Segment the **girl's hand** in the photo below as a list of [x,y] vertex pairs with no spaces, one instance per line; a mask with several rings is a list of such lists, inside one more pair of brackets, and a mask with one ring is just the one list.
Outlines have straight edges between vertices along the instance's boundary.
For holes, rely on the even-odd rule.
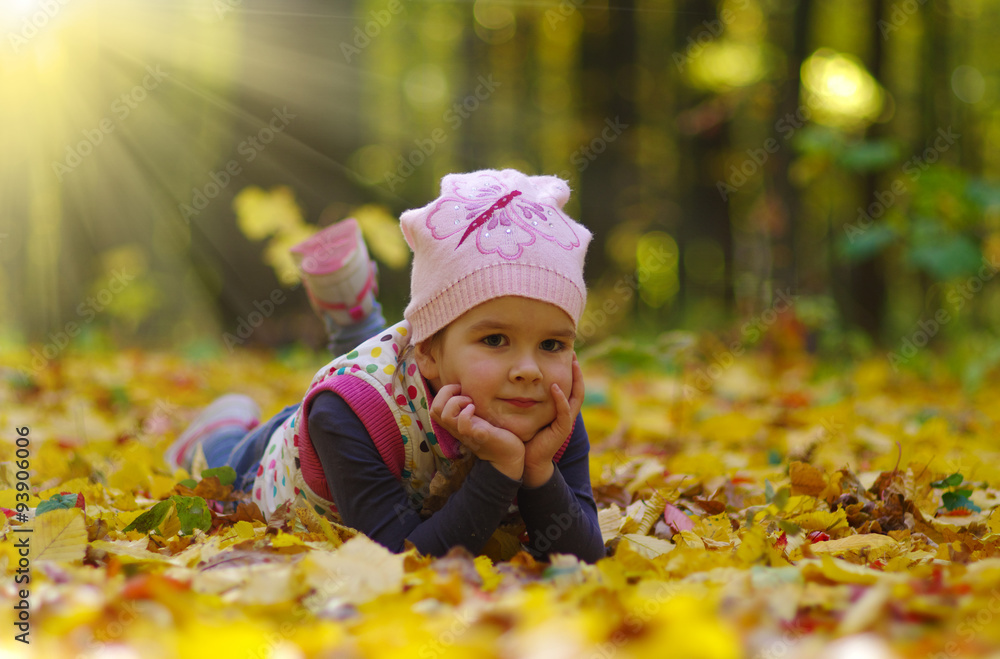
[[554,468],[552,460],[555,454],[572,431],[573,424],[581,409],[585,393],[582,371],[574,352],[572,363],[572,389],[568,400],[557,384],[551,384],[551,392],[555,403],[556,417],[552,423],[538,431],[532,439],[525,443],[523,486],[534,488],[545,484],[551,478]]
[[525,444],[513,433],[493,425],[475,414],[475,405],[470,397],[461,395],[461,386],[456,384],[442,386],[433,399],[430,410],[432,419],[450,433],[480,459],[491,462],[497,470],[515,480],[521,480],[524,470]]

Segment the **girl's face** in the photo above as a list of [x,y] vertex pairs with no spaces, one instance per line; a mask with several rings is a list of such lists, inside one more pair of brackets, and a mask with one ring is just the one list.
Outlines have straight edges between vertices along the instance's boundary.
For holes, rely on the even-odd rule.
[[477,415],[493,425],[510,431],[525,442],[556,418],[555,405],[549,388],[555,382],[568,398],[572,387],[572,364],[575,327],[571,318],[559,308],[549,303],[522,297],[504,296],[481,304],[468,311],[446,327],[442,335],[419,344],[417,351],[417,365],[435,393],[443,386],[453,384],[461,385],[461,394],[473,398]]

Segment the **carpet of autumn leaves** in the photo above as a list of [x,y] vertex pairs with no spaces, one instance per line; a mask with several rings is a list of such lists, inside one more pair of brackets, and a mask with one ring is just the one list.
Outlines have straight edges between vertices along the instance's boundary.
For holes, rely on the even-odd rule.
[[[308,354],[199,357],[135,351],[67,356],[26,377],[27,352],[8,353],[0,379],[0,507],[5,509],[0,535],[3,605],[0,656],[78,657],[657,657],[937,657],[1000,656],[1000,380],[987,379],[976,392],[964,391],[943,371],[920,377],[894,372],[883,356],[835,368],[800,353],[756,352],[722,362],[688,357],[627,367],[608,349],[583,360],[588,393],[584,413],[593,446],[590,472],[610,557],[592,566],[563,555],[541,564],[522,553],[503,561],[456,551],[441,559],[391,554],[353,531],[303,510],[288,510],[268,523],[218,476],[169,470],[162,452],[202,406],[221,393],[238,390],[255,398],[267,415],[297,400],[321,359]],[[27,429],[30,446],[28,521],[17,520],[16,429]],[[155,505],[172,499],[177,502],[206,500],[200,527],[191,529],[190,509],[166,504],[153,532],[125,529]],[[30,583],[16,585],[19,530],[31,527]],[[29,590],[29,646],[16,641],[20,588]]]

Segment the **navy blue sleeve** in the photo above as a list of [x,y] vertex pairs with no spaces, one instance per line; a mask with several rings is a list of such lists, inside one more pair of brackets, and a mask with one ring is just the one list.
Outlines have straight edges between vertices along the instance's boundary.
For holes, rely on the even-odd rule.
[[598,522],[596,506],[590,482],[589,461],[589,441],[581,415],[577,418],[569,444],[547,483],[535,488],[522,487],[518,494],[518,505],[530,539],[526,547],[538,557],[552,553],[572,554],[585,561],[593,563],[607,555]]
[[309,432],[338,510],[345,524],[357,529],[394,552],[403,551],[405,539],[411,541],[422,554],[441,556],[454,546],[464,546],[474,554],[478,554],[506,514],[520,487],[522,481],[510,479],[487,462],[477,461],[459,490],[452,494],[442,508],[426,520],[421,520],[419,512],[410,507],[409,498],[400,482],[387,467],[359,418],[341,397],[327,391],[315,397],[308,415]]

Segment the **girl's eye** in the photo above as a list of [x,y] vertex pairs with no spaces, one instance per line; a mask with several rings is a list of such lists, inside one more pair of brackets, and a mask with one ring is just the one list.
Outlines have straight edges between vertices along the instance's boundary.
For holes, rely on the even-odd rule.
[[556,352],[562,349],[564,346],[563,342],[558,340],[552,339],[548,339],[541,342],[540,346],[542,350],[547,351]]
[[499,347],[503,342],[504,337],[499,334],[492,334],[494,335],[489,335],[483,338],[483,343],[488,346],[493,347]]

